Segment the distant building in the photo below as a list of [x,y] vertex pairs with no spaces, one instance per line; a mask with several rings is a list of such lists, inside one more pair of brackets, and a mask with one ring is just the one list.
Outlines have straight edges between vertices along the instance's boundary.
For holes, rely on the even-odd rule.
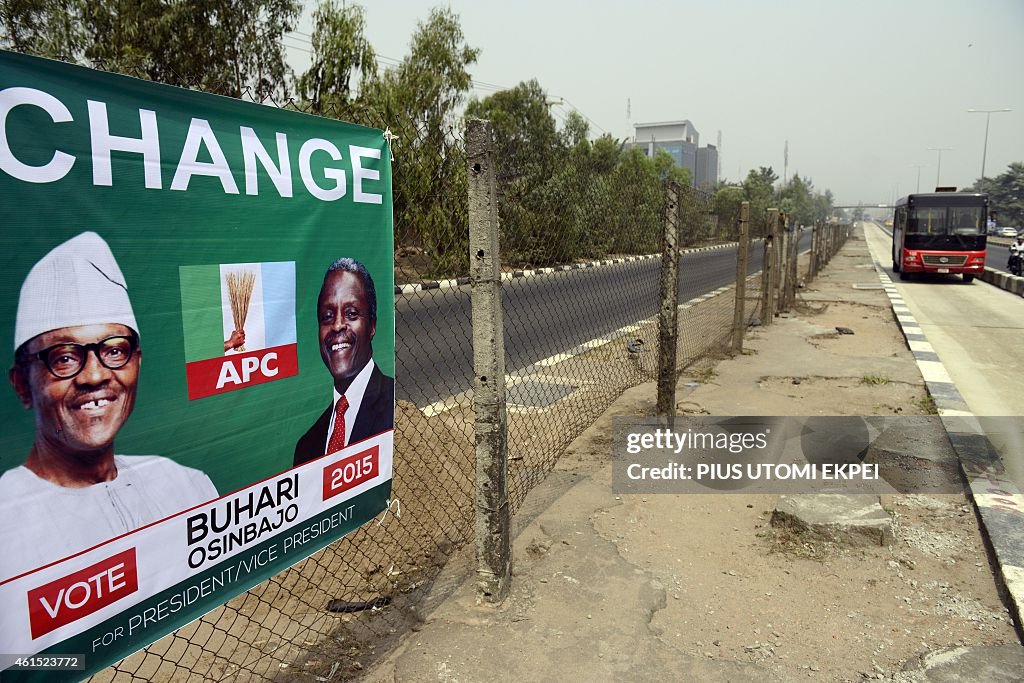
[[689,120],[636,124],[633,146],[638,148],[647,156],[653,158],[659,149],[667,152],[680,167],[688,169],[694,186],[712,189],[717,183],[717,149],[711,145],[704,148],[699,147],[699,133]]
[[718,183],[717,173],[718,169],[718,151],[715,145],[708,145],[697,149],[695,181],[695,188],[706,190],[712,190],[716,188]]

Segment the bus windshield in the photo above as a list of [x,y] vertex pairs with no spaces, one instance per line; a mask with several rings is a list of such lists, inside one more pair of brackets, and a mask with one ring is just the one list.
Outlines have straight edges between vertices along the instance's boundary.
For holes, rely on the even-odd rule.
[[984,211],[983,207],[954,206],[952,207],[915,207],[910,210],[907,225],[907,232],[912,234],[933,235],[953,234],[958,235],[976,235],[985,234],[983,215]]

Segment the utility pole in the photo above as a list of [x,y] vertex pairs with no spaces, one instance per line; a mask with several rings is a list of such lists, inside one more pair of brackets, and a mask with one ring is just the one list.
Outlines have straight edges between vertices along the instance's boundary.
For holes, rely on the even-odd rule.
[[967,109],[968,113],[986,113],[986,121],[985,134],[983,148],[983,154],[981,174],[981,179],[984,180],[985,176],[985,170],[987,151],[987,145],[990,117],[991,113],[996,113],[1009,112],[1013,110],[1007,108],[1002,109],[990,110]]
[[919,164],[915,164],[910,166],[917,169],[917,179],[916,192],[920,193],[920,177],[921,169],[923,166]]
[[785,142],[784,151],[784,169],[783,188],[785,188],[787,183],[788,171],[788,138]]
[[945,148],[939,147],[937,148],[926,148],[930,151],[936,151],[938,154],[937,172],[936,181],[936,188],[940,187],[941,161],[941,156],[943,151],[952,151],[953,148]]
[[716,188],[721,178],[722,156],[722,133],[719,129],[717,136],[717,162],[715,184]]

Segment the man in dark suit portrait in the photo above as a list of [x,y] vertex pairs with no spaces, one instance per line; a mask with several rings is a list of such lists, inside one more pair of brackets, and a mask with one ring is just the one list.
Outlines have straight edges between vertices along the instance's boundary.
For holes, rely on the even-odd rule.
[[297,466],[394,428],[394,380],[381,372],[372,359],[372,344],[376,323],[376,293],[372,278],[363,264],[351,258],[340,258],[327,269],[318,299],[319,342],[321,357],[334,379],[333,402],[296,444],[293,464]]

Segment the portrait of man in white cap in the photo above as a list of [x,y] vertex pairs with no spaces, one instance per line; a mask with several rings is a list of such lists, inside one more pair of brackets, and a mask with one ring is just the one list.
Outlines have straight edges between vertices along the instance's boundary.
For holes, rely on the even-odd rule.
[[10,383],[22,404],[34,412],[35,438],[23,464],[1,474],[0,483],[0,582],[218,497],[216,489],[207,474],[156,455],[116,455],[114,439],[133,411],[142,358],[141,338],[124,277],[107,243],[97,233],[85,232],[56,247],[35,264],[22,284],[15,323],[14,362],[9,372]]

